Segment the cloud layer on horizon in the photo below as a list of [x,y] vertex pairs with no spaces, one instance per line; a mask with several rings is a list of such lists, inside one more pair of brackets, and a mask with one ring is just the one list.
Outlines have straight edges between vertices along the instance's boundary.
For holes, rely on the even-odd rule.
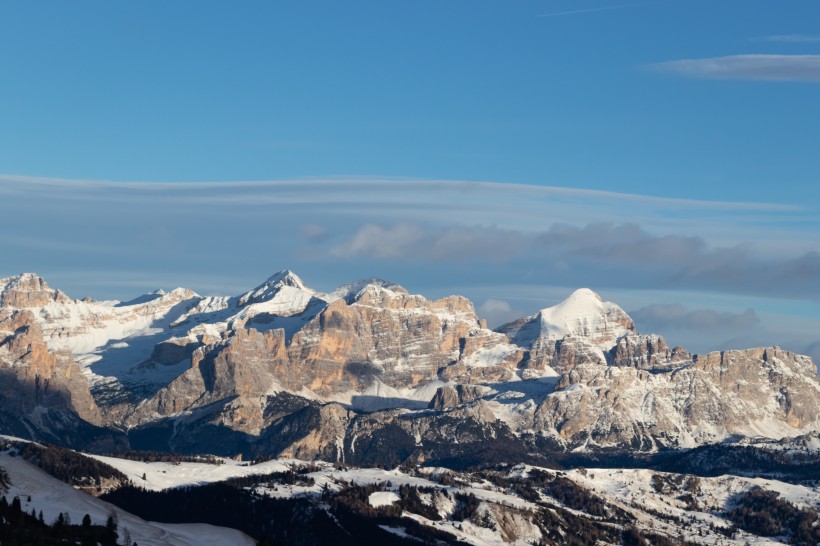
[[629,313],[638,325],[648,325],[649,331],[672,330],[682,329],[687,330],[717,332],[732,332],[746,330],[757,327],[761,321],[756,312],[751,308],[739,313],[709,309],[697,309],[691,310],[679,303],[673,304],[655,303]]
[[[483,264],[514,264],[521,269],[539,269],[554,284],[565,284],[572,278],[596,285],[710,290],[782,297],[805,298],[820,302],[820,252],[813,250],[785,258],[772,259],[757,253],[749,243],[741,243],[725,247],[711,246],[702,236],[654,235],[636,224],[591,223],[584,225],[553,224],[541,232],[527,233],[490,226],[424,226],[407,221],[389,226],[366,224],[345,240],[329,249],[332,255],[345,259],[418,261],[427,263],[468,262]],[[591,271],[601,276],[597,282]]]

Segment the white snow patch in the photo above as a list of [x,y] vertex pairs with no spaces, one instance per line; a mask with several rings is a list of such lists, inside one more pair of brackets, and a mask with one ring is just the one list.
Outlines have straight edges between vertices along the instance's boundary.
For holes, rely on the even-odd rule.
[[484,367],[502,366],[521,349],[513,344],[506,343],[502,343],[491,347],[482,347],[464,359],[463,361],[466,366],[475,368]]
[[[420,409],[426,408],[438,389],[450,383],[439,380],[432,380],[414,388],[404,388],[398,389],[385,384],[379,380],[375,380],[363,391],[350,390],[322,399],[327,402],[336,402],[363,411],[375,411],[383,409],[395,408]],[[313,398],[318,398],[314,393]]]
[[112,466],[122,472],[137,485],[149,490],[156,491],[187,485],[198,485],[216,482],[235,477],[286,471],[293,465],[303,464],[299,461],[284,459],[268,461],[254,465],[224,458],[217,459],[220,464],[183,462],[177,464],[164,462],[143,462],[96,455],[86,455]]
[[400,501],[400,497],[395,493],[391,491],[378,491],[371,494],[368,498],[369,506],[376,508],[384,506],[389,506]]
[[414,540],[422,542],[421,540],[408,534],[405,528],[401,527],[396,527],[385,525],[379,525],[380,528],[392,534],[394,534],[403,538],[408,539]]

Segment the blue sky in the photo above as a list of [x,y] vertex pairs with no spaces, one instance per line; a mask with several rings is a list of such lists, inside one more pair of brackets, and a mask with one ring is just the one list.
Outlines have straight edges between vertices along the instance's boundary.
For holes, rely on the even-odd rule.
[[323,290],[361,276],[382,275],[432,297],[458,291],[474,299],[483,313],[499,321],[553,303],[573,287],[587,285],[636,314],[642,330],[656,330],[697,350],[774,343],[820,355],[820,101],[820,5],[815,1],[616,1],[546,0],[538,2],[0,2],[0,195],[0,276],[34,269],[73,295],[126,298],[158,286],[186,285],[205,293],[240,292],[286,266]]

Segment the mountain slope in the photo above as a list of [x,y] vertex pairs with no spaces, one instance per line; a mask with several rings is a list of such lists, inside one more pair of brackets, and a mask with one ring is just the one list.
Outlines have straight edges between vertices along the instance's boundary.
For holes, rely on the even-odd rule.
[[146,546],[164,546],[170,544],[181,546],[200,546],[253,545],[257,543],[244,534],[235,530],[204,524],[172,524],[146,521],[100,499],[93,497],[59,481],[18,457],[0,454],[0,466],[8,472],[11,485],[5,494],[8,499],[19,497],[23,510],[29,513],[32,509],[37,513],[42,512],[44,521],[54,522],[59,513],[68,514],[71,521],[78,525],[87,513],[93,525],[104,525],[110,515],[115,514],[119,524],[120,537],[125,536],[126,531],[133,541]]
[[[810,482],[799,484],[770,479],[726,475],[702,476],[646,469],[580,468],[566,471],[521,464],[462,471],[408,466],[391,470],[285,459],[248,464],[228,459],[213,459],[208,462],[151,462],[105,457],[93,457],[119,470],[142,488],[123,484],[102,496],[119,506],[154,520],[192,522],[212,518],[244,530],[256,538],[296,544],[455,544],[492,545],[563,544],[751,544],[814,543],[820,539],[818,516],[820,493]],[[0,466],[8,463],[14,490],[26,508],[47,506],[46,517],[67,509],[73,521],[87,511],[95,522],[103,520],[115,508],[56,482],[18,458],[0,457]],[[120,512],[120,532],[128,528],[132,538],[152,545],[158,528],[167,534],[162,537],[172,544],[205,543],[243,544],[245,537],[223,528],[194,525],[172,525],[143,521]],[[792,443],[768,446],[772,449],[817,448],[817,438],[806,438],[800,446]],[[38,487],[27,486],[30,473],[35,475]]]

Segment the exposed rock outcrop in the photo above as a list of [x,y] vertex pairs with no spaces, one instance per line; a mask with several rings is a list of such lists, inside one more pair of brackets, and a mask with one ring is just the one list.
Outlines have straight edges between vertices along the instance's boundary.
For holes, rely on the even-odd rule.
[[30,311],[4,310],[0,312],[0,370],[8,376],[14,376],[13,382],[2,382],[4,400],[16,402],[5,406],[22,412],[36,413],[38,407],[50,407],[73,410],[81,417],[90,423],[97,424],[101,422],[100,413],[89,391],[88,384],[79,367],[69,354],[50,352],[42,337],[42,332]]
[[449,385],[439,388],[429,405],[430,409],[440,410],[469,403],[475,400],[492,393],[492,389],[486,386],[480,385],[468,385],[458,384],[456,385]]
[[64,303],[71,301],[64,293],[59,290],[51,289],[47,284],[44,279],[33,273],[24,273],[16,276],[0,279],[0,307],[26,308],[31,307],[41,307],[53,302]]

